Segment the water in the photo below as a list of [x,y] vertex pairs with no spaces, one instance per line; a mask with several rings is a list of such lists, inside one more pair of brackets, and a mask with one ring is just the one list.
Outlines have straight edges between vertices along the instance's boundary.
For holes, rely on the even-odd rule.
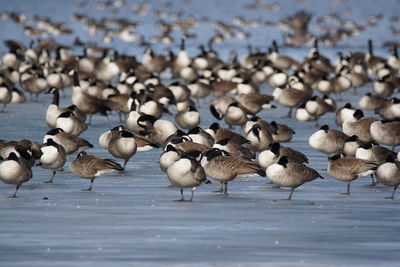
[[[278,104],[278,110],[262,111],[259,115],[268,121],[277,120],[295,129],[296,134],[289,146],[306,154],[310,161],[309,165],[317,170],[325,177],[306,184],[296,190],[291,201],[278,200],[288,196],[290,190],[273,188],[264,178],[242,178],[229,183],[229,197],[225,198],[212,192],[220,187],[217,182],[199,187],[195,194],[193,203],[178,203],[171,201],[180,197],[178,189],[170,187],[165,174],[160,171],[157,162],[161,151],[156,149],[145,153],[137,153],[128,164],[126,173],[105,176],[95,180],[93,192],[82,192],[90,183],[70,173],[68,167],[74,156],[69,157],[64,171],[56,175],[54,184],[42,184],[51,177],[51,171],[34,167],[32,179],[21,187],[17,199],[7,199],[14,189],[12,185],[0,184],[0,262],[2,266],[63,266],[80,265],[84,266],[137,265],[225,265],[314,266],[329,265],[390,266],[399,265],[400,231],[400,215],[399,200],[386,200],[392,189],[381,185],[372,188],[364,186],[371,181],[365,177],[352,183],[352,193],[350,198],[338,194],[345,190],[345,184],[332,179],[326,172],[328,158],[308,146],[308,137],[318,129],[314,122],[302,123],[282,117],[288,110]],[[172,10],[183,10],[197,18],[206,15],[215,20],[229,21],[237,15],[264,20],[274,20],[299,8],[308,8],[315,16],[331,12],[340,12],[345,8],[351,8],[355,20],[366,21],[366,15],[384,13],[384,19],[376,27],[368,29],[359,36],[341,42],[339,48],[322,48],[322,53],[333,57],[338,50],[365,50],[366,40],[372,36],[376,39],[377,54],[387,55],[387,51],[381,47],[384,41],[393,39],[388,31],[389,19],[396,11],[399,1],[386,1],[382,3],[363,1],[362,7],[358,1],[339,2],[306,1],[302,4],[296,1],[279,1],[281,9],[278,13],[242,10],[242,6],[250,1],[177,1],[172,4]],[[11,140],[26,138],[40,142],[48,129],[43,117],[52,96],[42,94],[37,101],[30,100],[22,105],[10,105],[0,116],[0,138]],[[31,19],[34,14],[50,16],[53,20],[66,22],[84,40],[89,40],[79,23],[70,21],[69,16],[78,11],[71,2],[42,1],[2,2],[0,10],[23,12]],[[279,38],[280,32],[273,28],[247,28],[252,34],[248,41],[228,40],[215,48],[226,57],[233,48],[244,54],[247,42],[263,48],[274,38]],[[99,147],[97,140],[100,134],[119,124],[117,115],[113,114],[108,118],[95,116],[89,129],[81,135],[96,146],[89,153],[111,158],[107,151]],[[79,11],[95,17],[125,15],[144,24],[137,32],[145,32],[147,36],[158,34],[152,23],[157,20],[152,16],[134,17],[130,4],[116,14],[92,9],[93,1]],[[20,27],[4,20],[0,36],[2,40],[10,38],[27,42]],[[204,23],[192,31],[199,32],[199,39],[188,42],[189,53],[196,54],[196,44],[205,42],[209,37],[212,23]],[[144,48],[116,41],[111,46],[140,58]],[[202,127],[207,128],[214,120],[208,111],[210,97],[200,102]],[[343,99],[356,103],[362,94],[371,90],[371,84],[367,84],[354,95],[352,91],[346,92]],[[308,53],[308,48],[285,48],[282,52],[301,59]],[[334,114],[326,114],[320,121],[320,125],[327,123],[334,128]],[[55,39],[61,42],[72,42],[75,36],[62,36]],[[61,106],[70,105],[70,91],[61,100]],[[152,5],[162,7],[167,1],[151,1]],[[271,94],[272,90],[263,85],[262,92]],[[334,4],[338,6],[334,11],[329,8]],[[366,116],[376,116],[367,111]],[[346,103],[338,101],[338,107]],[[164,48],[162,44],[154,48]]]

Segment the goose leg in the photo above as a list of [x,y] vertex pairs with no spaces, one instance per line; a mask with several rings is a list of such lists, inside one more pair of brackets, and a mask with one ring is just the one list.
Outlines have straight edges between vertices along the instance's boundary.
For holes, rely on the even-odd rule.
[[393,187],[393,192],[391,196],[389,197],[385,197],[385,199],[394,199],[395,193],[399,185]]
[[292,117],[292,113],[293,107],[290,107],[289,111],[286,117],[289,118],[291,118]]
[[2,113],[6,112],[5,111],[5,109],[7,105],[7,104],[6,102],[3,106],[3,108],[1,112]]
[[43,182],[46,183],[53,183],[53,180],[56,174],[56,172],[57,171],[53,170],[53,174],[50,180]]
[[130,160],[128,159],[126,160],[125,160],[123,165],[123,169],[125,169],[126,166],[128,161]]
[[374,174],[371,174],[371,178],[372,180],[371,184],[366,185],[372,187],[375,186],[376,186],[376,182],[374,178]]
[[94,178],[92,179],[91,180],[89,188],[81,190],[84,191],[90,191],[88,192],[92,191],[93,181],[94,183]]
[[197,187],[193,187],[191,191],[191,196],[189,200],[186,201],[191,202],[193,201],[193,197],[194,191],[195,191]]
[[291,200],[293,192],[294,192],[295,188],[292,188],[289,196],[287,199],[287,200]]
[[22,184],[18,184],[16,187],[16,189],[13,195],[8,198],[16,198],[17,192],[19,188],[21,185]]
[[224,196],[228,196],[229,195],[228,192],[228,185],[227,187],[228,182],[225,182],[223,183],[224,187],[223,194]]
[[183,188],[180,189],[181,195],[181,199],[175,200],[173,201],[177,202],[181,202],[185,201],[183,194]]
[[346,195],[350,195],[351,194],[350,189],[351,182],[347,182],[347,191],[340,194]]

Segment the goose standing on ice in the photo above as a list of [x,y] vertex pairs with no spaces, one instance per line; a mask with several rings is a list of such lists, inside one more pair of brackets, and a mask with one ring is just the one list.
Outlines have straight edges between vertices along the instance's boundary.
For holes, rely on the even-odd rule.
[[32,173],[31,168],[25,165],[17,156],[14,152],[9,154],[8,158],[0,163],[0,180],[8,184],[12,184],[16,185],[16,189],[14,194],[9,198],[15,198],[18,190],[21,185],[26,182],[32,177]]
[[[171,164],[167,169],[167,176],[172,185],[180,188],[181,195],[181,199],[176,201],[187,201],[191,202],[193,199],[193,194],[195,190],[201,183],[206,181],[206,175],[204,170],[200,163],[203,156],[201,152],[196,150],[190,150],[183,153],[178,160]],[[189,200],[185,200],[183,193],[183,188],[191,188],[191,196]]]
[[57,143],[51,138],[50,137],[42,147],[41,146],[42,155],[40,158],[40,162],[38,165],[46,169],[52,169],[53,173],[51,179],[45,182],[46,183],[52,183],[57,171],[58,170],[63,167],[66,161],[66,152],[63,146]]
[[117,171],[122,171],[124,170],[121,165],[110,159],[105,159],[97,156],[89,155],[84,151],[80,152],[75,160],[71,162],[70,166],[70,170],[76,175],[82,177],[80,178],[88,179],[92,180],[88,189],[84,189],[83,191],[92,191],[93,183],[95,179],[104,174],[108,174]]
[[373,162],[369,162],[364,160],[352,157],[348,157],[344,154],[340,153],[328,158],[328,174],[337,180],[342,181],[347,183],[347,191],[342,194],[350,195],[350,186],[352,181],[360,177],[366,176],[374,173],[379,164]]
[[306,166],[300,163],[293,162],[289,162],[286,156],[282,156],[277,163],[270,165],[266,170],[267,177],[274,183],[280,186],[285,187],[290,187],[291,191],[287,199],[290,200],[295,189],[305,183],[314,180],[318,178],[323,178],[318,172],[313,169]]
[[390,199],[394,199],[394,196],[397,189],[400,184],[400,163],[395,161],[395,160],[392,156],[388,156],[386,160],[386,162],[379,166],[376,173],[379,180],[381,182],[385,185],[394,187],[393,188],[393,192],[391,196],[387,198]]

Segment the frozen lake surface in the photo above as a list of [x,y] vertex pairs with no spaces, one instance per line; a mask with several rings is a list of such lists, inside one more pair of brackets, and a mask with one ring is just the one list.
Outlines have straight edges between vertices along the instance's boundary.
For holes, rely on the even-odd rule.
[[[391,194],[392,189],[384,186],[367,187],[370,178],[362,178],[352,183],[352,193],[350,197],[339,195],[345,188],[345,184],[332,179],[326,172],[328,157],[308,147],[308,137],[319,128],[314,122],[302,123],[282,117],[288,110],[279,105],[277,110],[260,112],[260,116],[268,121],[278,120],[297,130],[293,140],[285,145],[301,151],[309,157],[310,165],[326,177],[306,184],[296,190],[291,201],[279,200],[287,197],[290,190],[274,188],[262,177],[237,179],[229,183],[230,195],[226,198],[212,192],[220,187],[218,183],[200,186],[195,193],[193,203],[178,203],[171,201],[179,198],[179,190],[170,186],[166,175],[159,170],[158,160],[161,150],[157,149],[144,153],[137,153],[128,164],[125,173],[105,176],[95,180],[93,192],[82,192],[90,183],[72,174],[68,167],[74,156],[69,157],[64,172],[57,174],[53,184],[42,184],[51,176],[51,171],[34,167],[33,178],[22,186],[16,199],[8,199],[15,187],[0,183],[0,266],[65,266],[156,265],[262,266],[348,266],[400,266],[400,201],[383,199]],[[25,104],[7,106],[6,113],[0,113],[0,138],[10,140],[26,138],[40,143],[48,129],[43,117],[52,98],[48,95],[42,95],[35,102],[30,99]],[[67,2],[42,1],[1,1],[0,11],[17,11],[32,15],[47,15],[56,20],[69,22],[69,18],[60,14],[71,14],[76,11]],[[108,118],[94,116],[92,125],[81,136],[96,146],[87,153],[111,158],[107,151],[99,147],[98,138],[100,134],[119,124],[118,117],[115,113]],[[384,13],[386,20],[398,11],[399,1],[386,1],[382,4],[372,1],[365,1],[365,7],[355,10],[358,0],[342,4],[352,9],[356,16]],[[387,55],[380,42],[391,39],[390,33],[374,28],[343,43],[347,50],[365,50],[365,42],[375,30],[377,34],[377,54]],[[312,12],[329,13],[328,5],[314,6],[321,1],[307,1],[302,5],[294,6],[295,1],[282,1],[281,8],[288,6],[288,13],[301,8],[311,8]],[[22,30],[8,21],[0,34],[2,40],[10,38],[24,41]],[[212,99],[208,97],[199,104],[202,114],[201,127],[207,128],[214,120],[207,109]],[[344,94],[345,101],[337,101],[338,108],[346,102],[356,103],[362,94],[371,90],[371,83],[358,90],[358,96],[349,91]],[[215,48],[225,54],[234,48],[244,52],[247,42],[229,41],[227,50],[221,45]],[[290,48],[282,51],[301,60],[308,52],[309,48],[296,49]],[[135,54],[140,58],[144,48],[130,47],[123,43],[114,43],[115,46]],[[255,35],[249,41],[260,47],[265,40],[269,44],[273,37],[257,37],[258,28],[254,28]],[[334,114],[330,113],[320,118],[320,125],[327,123],[334,128]],[[232,16],[241,14],[242,1],[233,1]],[[266,14],[279,18],[286,10],[277,13],[253,13],[259,18]],[[321,53],[334,56],[338,49],[322,48]],[[61,100],[62,107],[70,103],[70,91]],[[221,15],[221,9],[209,9],[209,15]],[[140,17],[141,22],[153,23],[152,18]],[[61,4],[66,6],[64,10],[52,8]],[[271,30],[273,36],[279,37],[279,30]],[[262,92],[271,94],[271,90],[264,86]],[[220,6],[232,1],[215,1]],[[73,37],[60,37],[60,40],[71,41]],[[190,15],[190,3],[183,8]],[[205,1],[205,5],[213,7],[212,1]],[[73,27],[80,33],[77,24],[72,23]],[[201,4],[191,1],[195,8]],[[371,111],[367,116],[375,116]]]

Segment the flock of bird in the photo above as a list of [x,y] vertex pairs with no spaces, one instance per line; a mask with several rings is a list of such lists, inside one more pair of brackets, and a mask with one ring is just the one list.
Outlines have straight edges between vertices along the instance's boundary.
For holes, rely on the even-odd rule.
[[[295,133],[293,129],[276,121],[268,121],[256,115],[264,109],[274,109],[278,103],[289,108],[288,117],[293,117],[298,121],[316,121],[327,112],[336,112],[336,123],[340,131],[325,125],[309,137],[309,146],[329,156],[327,172],[332,177],[347,184],[346,194],[350,194],[350,183],[360,177],[371,175],[373,184],[380,183],[394,188],[391,199],[400,183],[400,154],[393,151],[400,143],[400,100],[394,96],[400,91],[400,62],[396,46],[392,50],[392,54],[385,58],[374,55],[373,44],[369,39],[367,52],[339,53],[335,63],[320,53],[317,39],[308,56],[302,61],[280,54],[277,42],[273,41],[268,51],[251,51],[240,61],[235,53],[226,61],[220,58],[217,51],[201,46],[198,56],[190,57],[186,50],[186,40],[183,36],[178,54],[171,51],[166,55],[157,54],[148,47],[140,60],[112,49],[84,49],[81,55],[71,55],[70,48],[52,41],[44,41],[27,46],[12,40],[5,42],[10,51],[2,56],[0,78],[0,104],[22,103],[26,100],[23,92],[39,95],[46,92],[54,97],[43,117],[50,129],[40,143],[26,139],[15,141],[0,140],[0,181],[16,185],[15,197],[20,186],[32,178],[32,170],[36,166],[52,170],[53,174],[48,183],[53,183],[55,174],[63,168],[69,155],[78,154],[69,166],[72,173],[90,181],[89,192],[96,178],[115,171],[124,172],[129,160],[137,153],[157,149],[162,150],[159,160],[160,167],[172,185],[180,189],[180,201],[184,201],[183,188],[191,188],[191,197],[186,201],[192,201],[194,190],[203,183],[211,182],[208,177],[221,183],[220,193],[228,196],[228,183],[238,177],[249,176],[266,176],[274,185],[291,188],[290,200],[295,189],[305,183],[322,177],[320,173],[308,166],[308,156],[280,143],[290,142]],[[85,150],[95,145],[78,136],[90,126],[92,115],[107,115],[115,111],[123,123],[100,135],[98,144],[115,158],[123,161],[122,166],[114,160],[88,154]],[[213,97],[209,110],[217,120],[223,120],[230,128],[223,128],[219,122],[213,122],[207,130],[199,127],[202,115],[198,110],[203,99],[209,95]],[[359,103],[349,103],[337,109],[336,100],[341,98],[341,93],[360,87],[372,87],[371,91],[362,96]],[[67,89],[71,94],[71,106],[60,107],[60,98]],[[364,117],[364,110],[374,110],[381,118]],[[172,115],[170,108],[174,108],[175,120],[164,117]]]
[[[251,13],[252,20],[241,15],[234,16],[231,21],[206,14],[201,16],[196,12],[188,15],[181,5],[169,2],[155,4],[148,1],[130,3],[124,0],[112,0],[110,1],[87,1],[77,2],[73,5],[78,11],[69,18],[74,22],[80,23],[84,31],[91,37],[99,37],[102,43],[109,44],[118,41],[129,43],[137,43],[142,46],[158,43],[171,44],[176,43],[176,37],[185,34],[188,38],[197,39],[198,35],[195,30],[198,26],[203,25],[213,33],[208,39],[208,43],[221,43],[231,39],[248,39],[252,34],[251,28],[261,27],[276,28],[281,31],[284,44],[290,46],[307,46],[314,38],[318,38],[322,44],[329,46],[335,46],[344,40],[352,38],[369,29],[378,26],[384,19],[383,14],[365,16],[365,21],[353,19],[352,10],[346,7],[347,0],[333,1],[328,8],[332,11],[327,14],[317,14],[303,9],[288,15],[285,7],[281,7],[279,2],[270,3],[265,0],[255,0],[244,4],[240,9]],[[30,18],[25,14],[17,12],[0,12],[0,21],[9,20],[21,27],[25,35],[43,38],[64,35],[70,35],[74,33],[70,24],[54,20],[49,17],[36,15]],[[160,30],[158,34],[150,36],[145,33],[141,33],[142,27],[146,24],[140,20],[145,17],[156,20],[154,26]],[[400,31],[398,28],[399,16],[392,16],[388,21],[392,35],[398,35]],[[260,18],[270,18],[275,16],[269,16],[273,13],[282,12],[282,17],[277,20],[265,20]],[[133,15],[115,17],[116,14],[126,13],[129,9]],[[294,5],[301,7],[305,1],[297,0]],[[215,8],[225,7],[226,3],[222,3]],[[83,43],[78,37],[75,44]],[[398,41],[388,41],[388,44],[393,43],[398,44]],[[102,13],[105,10],[109,11],[105,17]],[[93,17],[88,14],[100,13],[101,17],[97,14]],[[342,10],[338,10],[338,6],[344,4]],[[180,11],[172,11],[176,8]],[[189,1],[184,1],[186,5]]]

